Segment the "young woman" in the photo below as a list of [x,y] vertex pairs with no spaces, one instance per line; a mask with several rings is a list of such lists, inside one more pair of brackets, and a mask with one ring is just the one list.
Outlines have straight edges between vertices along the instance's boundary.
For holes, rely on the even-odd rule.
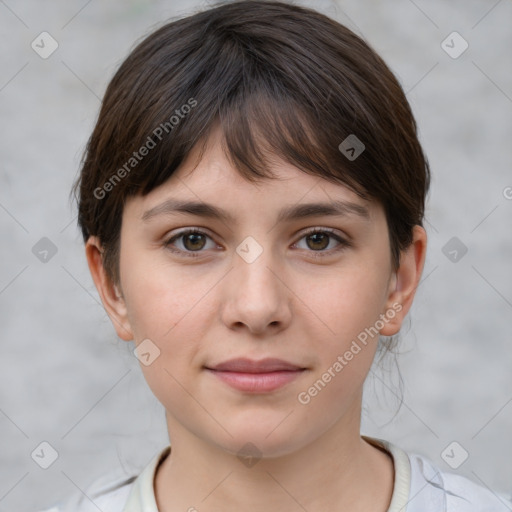
[[315,11],[280,2],[242,1],[227,3],[163,26],[140,43],[122,64],[107,89],[96,126],[89,141],[76,191],[88,265],[103,303],[121,340],[134,341],[144,377],[165,409],[170,442],[139,474],[120,481],[101,480],[56,510],[125,512],[302,511],[401,512],[510,511],[512,502],[463,477],[439,470],[428,460],[388,442],[360,435],[362,388],[380,342],[387,343],[398,333],[413,301],[424,265],[427,240],[422,223],[430,176],[428,164],[417,138],[415,121],[399,83],[379,56],[349,29]]

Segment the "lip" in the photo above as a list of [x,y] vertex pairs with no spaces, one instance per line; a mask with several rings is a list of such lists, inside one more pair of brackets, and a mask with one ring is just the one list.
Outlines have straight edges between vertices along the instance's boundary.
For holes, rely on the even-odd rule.
[[236,358],[218,364],[212,367],[206,367],[211,370],[246,373],[266,373],[282,371],[291,371],[302,370],[303,368],[281,359],[271,358],[267,358],[260,360],[253,360],[246,358]]
[[257,361],[244,358],[239,358],[226,361],[211,367],[205,367],[206,370],[230,386],[241,391],[252,393],[261,393],[274,391],[281,388],[301,375],[307,369],[280,359],[268,358]]

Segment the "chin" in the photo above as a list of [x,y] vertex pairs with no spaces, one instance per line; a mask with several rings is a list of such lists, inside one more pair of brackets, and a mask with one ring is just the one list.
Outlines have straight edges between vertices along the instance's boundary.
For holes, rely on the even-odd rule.
[[288,413],[269,415],[265,418],[253,417],[244,421],[232,422],[225,426],[233,437],[225,436],[218,445],[228,452],[241,457],[248,456],[274,458],[285,456],[295,452],[308,443],[308,439],[314,435],[306,432],[292,418],[293,414],[290,414],[289,423],[287,419],[283,421]]

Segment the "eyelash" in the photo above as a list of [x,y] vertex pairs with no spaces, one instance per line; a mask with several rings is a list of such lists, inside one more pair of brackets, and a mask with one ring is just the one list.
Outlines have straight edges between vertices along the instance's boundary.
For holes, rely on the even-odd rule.
[[[321,258],[326,257],[352,246],[352,244],[337,234],[334,230],[327,228],[313,228],[302,234],[302,235],[299,241],[308,236],[319,233],[326,234],[335,239],[339,244],[337,247],[328,251],[323,250],[319,251],[309,250],[314,258]],[[164,242],[164,246],[172,252],[189,257],[195,258],[201,256],[202,250],[196,251],[186,251],[172,247],[173,242],[189,234],[195,234],[204,235],[211,239],[211,237],[205,232],[195,228],[184,230],[172,236],[171,238]]]

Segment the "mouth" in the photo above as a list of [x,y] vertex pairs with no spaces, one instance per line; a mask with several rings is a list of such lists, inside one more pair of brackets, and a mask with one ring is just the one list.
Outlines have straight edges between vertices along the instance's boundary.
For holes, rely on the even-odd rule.
[[254,393],[262,393],[274,391],[284,386],[294,380],[307,370],[306,368],[278,359],[269,358],[258,361],[243,358],[239,358],[223,362],[212,367],[204,366],[207,371],[231,387],[243,392]]

